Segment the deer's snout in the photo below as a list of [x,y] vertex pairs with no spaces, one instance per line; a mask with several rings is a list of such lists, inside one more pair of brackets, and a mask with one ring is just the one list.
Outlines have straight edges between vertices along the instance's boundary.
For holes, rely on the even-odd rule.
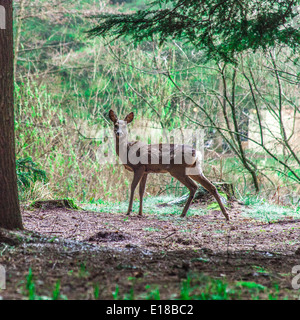
[[116,135],[117,137],[121,137],[125,134],[120,130],[117,130],[119,131],[116,131]]

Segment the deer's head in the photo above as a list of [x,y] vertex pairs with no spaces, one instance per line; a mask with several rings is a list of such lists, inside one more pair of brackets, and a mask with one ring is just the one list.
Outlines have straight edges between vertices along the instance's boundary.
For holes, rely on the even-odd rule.
[[127,126],[128,123],[132,122],[132,121],[134,117],[134,113],[132,112],[127,115],[124,120],[119,120],[113,110],[110,110],[109,112],[109,116],[110,120],[114,123],[114,132],[116,136],[117,139],[124,137],[125,137],[128,135]]

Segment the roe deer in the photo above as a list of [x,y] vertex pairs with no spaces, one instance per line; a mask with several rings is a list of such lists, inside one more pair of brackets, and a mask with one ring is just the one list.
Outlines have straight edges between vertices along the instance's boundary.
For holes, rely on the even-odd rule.
[[[201,154],[189,145],[165,144],[146,144],[139,141],[128,142],[128,137],[127,124],[131,123],[134,117],[133,111],[127,115],[124,120],[119,120],[113,110],[109,110],[109,119],[114,123],[114,131],[116,138],[116,152],[126,169],[134,173],[131,189],[130,199],[127,214],[128,215],[132,212],[133,198],[136,187],[139,183],[139,192],[140,200],[139,215],[142,216],[143,197],[145,189],[147,177],[148,173],[169,173],[187,187],[190,191],[190,195],[182,211],[181,217],[185,217],[197,189],[197,185],[193,180],[199,183],[213,195],[217,201],[223,214],[228,221],[229,217],[219,195],[215,186],[203,175],[200,164]],[[165,159],[169,161],[162,161]]]

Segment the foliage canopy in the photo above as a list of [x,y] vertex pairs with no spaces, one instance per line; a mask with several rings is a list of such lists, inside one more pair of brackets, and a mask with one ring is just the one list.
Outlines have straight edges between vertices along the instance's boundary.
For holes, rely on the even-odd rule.
[[146,9],[129,14],[123,13],[105,13],[98,15],[99,24],[87,33],[91,36],[112,36],[116,38],[128,36],[137,43],[146,40],[151,40],[154,35],[158,35],[161,43],[169,38],[182,40],[192,44],[198,49],[203,50],[205,58],[232,62],[235,61],[235,53],[241,52],[250,49],[255,51],[260,48],[264,49],[279,44],[284,44],[296,49],[300,43],[300,32],[297,26],[299,0],[255,0],[251,1],[245,0],[196,0],[192,1],[182,0],[157,0],[148,5]]

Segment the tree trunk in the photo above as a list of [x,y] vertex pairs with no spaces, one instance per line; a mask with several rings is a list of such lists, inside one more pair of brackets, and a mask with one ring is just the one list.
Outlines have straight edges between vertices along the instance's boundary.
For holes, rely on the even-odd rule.
[[15,149],[14,122],[14,110],[13,91],[14,87],[13,72],[13,15],[12,0],[0,0],[0,19],[2,19],[0,26],[3,26],[3,19],[5,19],[5,29],[0,29],[0,227],[8,229],[23,229],[22,220],[19,205],[17,185]]

